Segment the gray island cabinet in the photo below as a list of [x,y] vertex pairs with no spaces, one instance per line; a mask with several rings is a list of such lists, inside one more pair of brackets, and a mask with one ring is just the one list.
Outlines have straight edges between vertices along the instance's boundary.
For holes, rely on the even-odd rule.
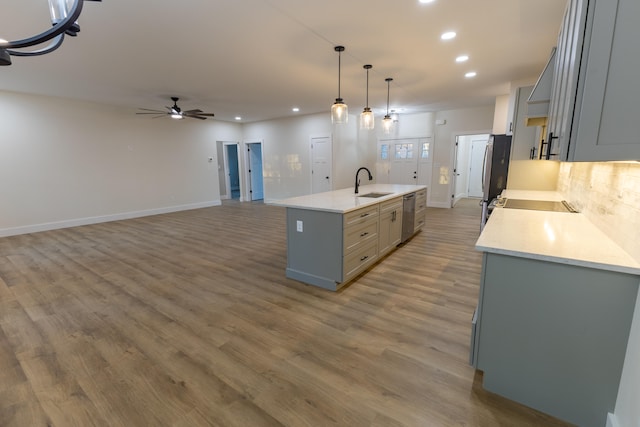
[[478,307],[472,328],[471,363],[483,373],[483,385],[485,389],[583,427],[604,427],[609,413],[614,411],[640,282],[640,263],[621,249],[581,214],[532,211],[512,209],[495,209],[475,247],[484,252]]
[[[392,251],[401,242],[403,210],[403,194],[418,193],[423,204],[426,200],[426,187],[413,185],[395,185],[375,184],[361,187],[359,195],[355,195],[352,188],[292,198],[270,203],[286,207],[287,253],[287,277],[309,284],[335,291],[369,268],[384,256]],[[423,205],[416,213],[414,233],[418,231],[425,223],[425,210]],[[365,197],[371,193],[385,194],[377,197]]]

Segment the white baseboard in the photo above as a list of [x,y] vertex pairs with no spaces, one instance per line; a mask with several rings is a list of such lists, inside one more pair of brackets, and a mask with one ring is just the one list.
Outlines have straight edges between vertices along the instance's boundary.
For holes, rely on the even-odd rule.
[[606,427],[619,427],[619,423],[618,423],[616,415],[611,413],[608,413],[607,418]]
[[138,211],[127,212],[115,214],[100,216],[82,218],[45,223],[8,228],[0,229],[0,237],[6,237],[16,235],[25,234],[86,225],[142,217],[175,212],[217,206],[221,205],[221,200],[215,200],[206,202],[181,205]]

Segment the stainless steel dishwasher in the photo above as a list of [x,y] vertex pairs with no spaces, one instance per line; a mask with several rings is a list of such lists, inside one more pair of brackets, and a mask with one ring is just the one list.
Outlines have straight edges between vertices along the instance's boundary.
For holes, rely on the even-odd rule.
[[410,193],[403,196],[403,206],[402,227],[402,231],[401,244],[407,240],[412,236],[414,231],[415,211],[415,204],[416,192]]

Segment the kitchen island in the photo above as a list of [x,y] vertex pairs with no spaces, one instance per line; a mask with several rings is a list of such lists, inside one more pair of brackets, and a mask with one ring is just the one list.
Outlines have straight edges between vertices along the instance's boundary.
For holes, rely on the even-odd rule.
[[[495,208],[475,246],[483,252],[483,267],[476,319],[472,330],[471,363],[483,372],[483,388],[580,426],[604,426],[608,412],[614,410],[640,279],[640,264],[580,213]],[[503,195],[509,198],[562,201],[557,192],[520,192],[507,190]]]
[[[403,232],[403,216],[405,220],[405,227],[412,222],[409,233],[413,234],[421,229],[425,222],[426,202],[426,185],[414,185],[374,184],[360,186],[358,195],[354,193],[354,188],[350,188],[290,198],[269,203],[287,208],[287,277],[309,284],[335,291],[375,264],[380,259],[391,251],[400,243]],[[415,193],[415,212],[404,212],[403,196]]]

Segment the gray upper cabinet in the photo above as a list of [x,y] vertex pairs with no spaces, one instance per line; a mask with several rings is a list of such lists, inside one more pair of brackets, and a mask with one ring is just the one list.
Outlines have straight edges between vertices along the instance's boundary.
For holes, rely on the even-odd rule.
[[640,45],[637,41],[640,34],[637,18],[640,14],[640,2],[636,0],[570,0],[564,18],[559,36],[550,104],[546,141],[550,142],[548,158],[556,160],[581,161],[640,160],[640,139],[637,135],[637,111],[635,104],[640,96],[640,86],[636,81],[640,71]]

